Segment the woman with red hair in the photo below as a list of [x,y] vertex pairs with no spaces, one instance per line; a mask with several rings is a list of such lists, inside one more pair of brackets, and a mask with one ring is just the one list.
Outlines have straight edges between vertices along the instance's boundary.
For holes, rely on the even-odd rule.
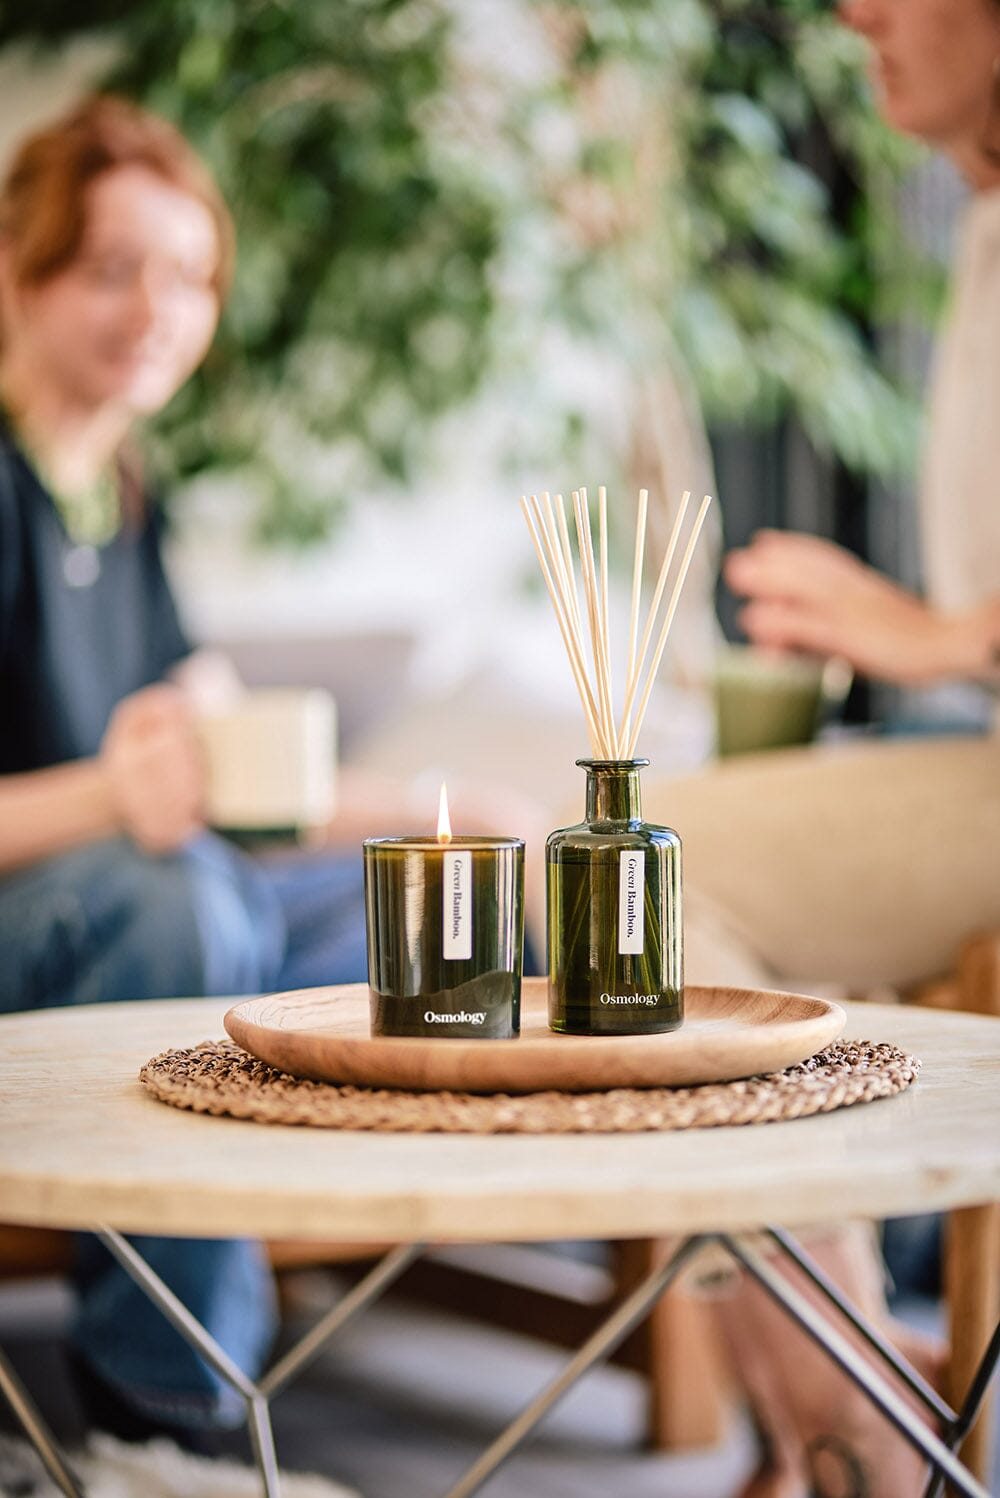
[[[0,1011],[87,1002],[252,991],[280,985],[296,934],[280,880],[203,828],[204,773],[192,708],[175,676],[190,668],[191,648],[178,621],[159,555],[160,519],[129,436],[135,422],[160,410],[199,365],[212,342],[232,269],[233,237],[229,214],[207,170],[173,127],[120,99],[97,96],[21,145],[0,188],[0,941]],[[97,1422],[124,1434],[237,1422],[244,1407],[94,1242],[82,1241],[74,1346],[82,1391]],[[274,1328],[273,1289],[259,1244],[146,1239],[141,1251],[243,1368],[258,1371]],[[327,861],[324,926],[340,937],[322,975],[330,982],[364,977],[364,926],[357,858]]]
[[[233,264],[230,214],[204,165],[172,125],[117,97],[93,97],[21,144],[0,187],[0,942],[0,1011],[104,1001],[248,992],[364,980],[366,964],[360,837],[413,821],[407,789],[349,771],[339,777],[342,804],[329,838],[352,851],[258,863],[204,828],[205,771],[191,702],[199,663],[180,626],[161,563],[159,516],[130,436],[136,422],[159,411],[201,363],[213,339]],[[74,1350],[84,1395],[97,1422],[123,1433],[239,1422],[244,1404],[181,1339],[94,1242],[82,1246]],[[257,1371],[273,1331],[273,1288],[258,1244],[144,1239],[143,1254],[244,1370]],[[505,812],[493,792],[462,812],[467,826],[523,825],[534,809],[507,797]]]

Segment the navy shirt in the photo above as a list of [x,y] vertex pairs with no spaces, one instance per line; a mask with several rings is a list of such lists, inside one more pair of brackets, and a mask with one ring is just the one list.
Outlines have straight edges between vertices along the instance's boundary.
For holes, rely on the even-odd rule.
[[125,696],[156,681],[191,649],[182,631],[162,565],[159,540],[160,522],[155,509],[123,528],[111,542],[100,548],[79,547],[70,540],[50,495],[6,429],[0,425],[0,774],[29,771],[96,754],[114,706]]

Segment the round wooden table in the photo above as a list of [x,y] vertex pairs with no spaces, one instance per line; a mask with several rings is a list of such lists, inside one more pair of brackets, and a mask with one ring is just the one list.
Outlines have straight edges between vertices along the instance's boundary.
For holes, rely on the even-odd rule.
[[[597,1346],[592,1338],[567,1370],[575,1377],[628,1332],[706,1235],[719,1238],[803,1323],[803,1307],[773,1284],[774,1268],[738,1234],[767,1227],[796,1228],[848,1218],[879,1218],[1000,1200],[1000,1019],[891,1006],[850,1004],[846,1037],[893,1041],[924,1061],[920,1081],[898,1097],[797,1121],[748,1127],[604,1136],[478,1136],[357,1133],[257,1124],[184,1112],[154,1101],[137,1082],[139,1065],[160,1051],[222,1036],[226,1000],[183,1000],[46,1011],[0,1018],[0,1220],[97,1231],[183,1331],[198,1338],[121,1234],[288,1237],[419,1245],[432,1242],[674,1237],[682,1240],[677,1259],[637,1288]],[[933,1434],[914,1435],[912,1415],[891,1391],[858,1377],[857,1354],[845,1353],[839,1332],[806,1326],[966,1494],[984,1494]],[[277,1493],[277,1471],[267,1451],[266,1398],[294,1371],[287,1359],[258,1385],[241,1385],[257,1435],[265,1493]],[[546,1405],[536,1401],[447,1498],[473,1493],[567,1385],[564,1377]],[[398,1258],[373,1285],[363,1282],[356,1310],[393,1278]]]

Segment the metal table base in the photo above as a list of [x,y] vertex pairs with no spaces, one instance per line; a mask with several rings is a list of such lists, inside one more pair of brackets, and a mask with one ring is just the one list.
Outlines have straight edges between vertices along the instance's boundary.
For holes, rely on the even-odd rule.
[[[923,1498],[937,1498],[946,1479],[966,1498],[989,1498],[989,1493],[968,1471],[955,1454],[982,1407],[1000,1355],[1000,1325],[994,1333],[959,1411],[953,1410],[847,1300],[786,1232],[774,1227],[767,1232],[774,1254],[763,1255],[752,1237],[722,1233],[694,1235],[681,1242],[667,1262],[650,1273],[616,1307],[564,1367],[442,1498],[471,1498],[522,1443],[548,1411],[594,1365],[611,1354],[641,1322],[687,1262],[708,1242],[722,1246],[774,1299],[930,1463],[931,1473]],[[311,1360],[340,1328],[379,1298],[425,1247],[411,1244],[391,1251],[256,1383],[248,1378],[119,1232],[100,1227],[98,1237],[177,1330],[243,1398],[263,1498],[280,1498],[280,1482],[268,1402]],[[6,1359],[0,1352],[0,1387],[52,1479],[67,1498],[87,1498],[86,1490]],[[843,1319],[864,1339],[888,1370],[926,1408],[928,1422],[913,1410],[884,1374],[857,1351],[834,1323],[834,1316]],[[780,1258],[792,1263],[820,1294],[831,1314],[829,1319],[775,1267]]]

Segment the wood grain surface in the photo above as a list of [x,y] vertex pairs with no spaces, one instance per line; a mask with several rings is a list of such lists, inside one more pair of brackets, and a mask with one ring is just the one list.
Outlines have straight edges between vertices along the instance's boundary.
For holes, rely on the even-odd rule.
[[782,1069],[814,1054],[839,1036],[847,1019],[841,1007],[820,998],[733,988],[686,988],[684,1026],[666,1034],[602,1037],[557,1035],[548,1028],[545,979],[528,979],[523,983],[521,1036],[513,1040],[371,1037],[369,1031],[369,997],[366,985],[293,991],[243,1001],[225,1015],[226,1030],[241,1046],[269,1064],[298,1076],[338,1083],[420,1089],[483,1092],[583,1091],[613,1087],[681,1086],[740,1078]]
[[851,1217],[880,1217],[1000,1199],[1000,1019],[895,1006],[848,1004],[845,1038],[889,1040],[923,1059],[919,1083],[895,1098],[795,1122],[661,1134],[545,1137],[363,1134],[259,1124],[182,1112],[151,1099],[137,1081],[139,1067],[154,1054],[223,1036],[223,1016],[233,1002],[219,999],[90,1006],[0,1017],[0,1221],[87,1229],[103,1221],[122,1230],[211,1237],[235,1234],[339,1241],[481,1241],[646,1236],[714,1228],[741,1229],[775,1221],[793,1227]]

